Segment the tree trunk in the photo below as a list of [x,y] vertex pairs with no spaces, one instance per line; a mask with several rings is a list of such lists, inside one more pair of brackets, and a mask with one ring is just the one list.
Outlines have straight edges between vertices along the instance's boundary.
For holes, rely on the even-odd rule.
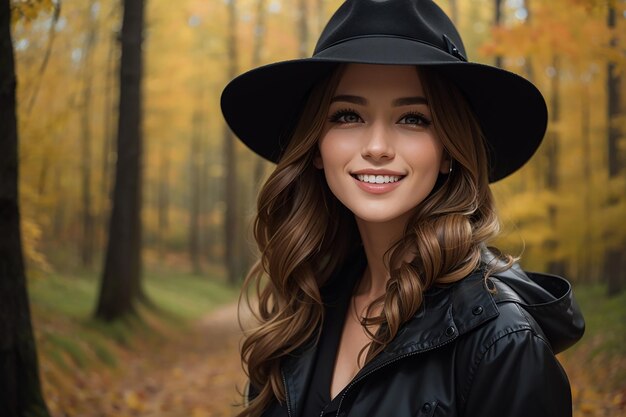
[[52,178],[54,179],[53,191],[56,197],[56,204],[54,211],[52,225],[52,236],[61,237],[64,231],[65,223],[64,219],[67,205],[67,200],[64,195],[65,193],[63,187],[63,176],[62,171],[64,171],[57,166],[53,170]]
[[81,181],[82,203],[82,237],[79,248],[81,261],[83,267],[89,267],[93,264],[94,248],[94,220],[92,204],[92,148],[91,144],[93,139],[91,133],[91,92],[92,76],[91,59],[92,51],[96,37],[96,20],[93,16],[92,9],[93,2],[90,2],[87,7],[87,11],[89,26],[84,48],[84,58],[83,62],[84,80],[81,115]]
[[308,24],[308,19],[307,0],[299,0],[298,5],[297,20],[297,24],[299,43],[299,49],[298,53],[299,57],[306,57],[308,54],[308,45],[309,41]]
[[[525,192],[530,189],[536,176],[535,164],[528,164],[524,170],[519,173],[521,183],[520,188],[521,192]],[[534,77],[532,66],[531,55],[526,55],[524,58],[524,74],[526,78],[532,82]],[[527,12],[524,24],[530,26],[531,19],[530,0],[524,0],[522,6]]]
[[323,30],[326,23],[326,12],[325,14],[326,4],[325,6],[326,1],[324,0],[317,0],[316,4],[317,12],[317,33],[320,34]]
[[[530,55],[525,57],[524,63],[525,75],[528,80],[533,81],[534,77],[534,73],[532,65],[532,59]],[[531,24],[531,16],[530,0],[525,0],[523,4],[527,14],[526,17],[525,22],[526,26]]]
[[579,249],[579,282],[593,282],[594,242],[592,231],[594,214],[593,205],[593,195],[591,162],[592,148],[591,122],[589,82],[584,80],[581,86],[581,144],[583,158],[582,165],[582,181],[585,187],[582,195],[583,203],[583,214],[582,219],[583,231]]
[[[559,188],[559,168],[560,138],[558,132],[553,130],[547,137],[546,146],[547,167],[546,168],[546,188],[553,193],[556,194]],[[553,236],[547,243],[547,249],[549,254],[548,271],[553,274],[560,275],[565,275],[565,263],[558,252],[558,241],[556,237],[558,234],[558,208],[556,202],[549,202],[548,215],[549,223]],[[550,122],[553,126],[559,124],[561,111],[560,100],[560,56],[554,53],[552,64],[554,71],[551,81],[550,118]]]
[[157,203],[158,223],[158,244],[159,254],[163,255],[165,247],[166,234],[169,228],[169,178],[170,164],[169,153],[165,151],[161,151],[160,160]]
[[[623,173],[625,164],[620,151],[620,130],[615,120],[620,114],[620,102],[621,76],[617,70],[615,62],[611,61],[607,64],[607,137],[608,171],[609,182]],[[604,274],[607,281],[607,292],[610,297],[621,293],[626,285],[626,237],[621,235],[621,245],[608,248],[605,254]],[[610,30],[614,31],[616,27],[616,14],[615,5],[609,1],[607,24]],[[618,47],[617,37],[613,34],[610,43],[611,50]],[[619,204],[619,201],[609,201],[608,204]],[[615,233],[613,229],[608,234]]]
[[[253,67],[258,67],[261,63],[261,56],[265,39],[267,8],[266,6],[267,0],[257,0],[257,11],[255,35],[252,64]],[[264,159],[258,156],[255,156],[255,160],[253,176],[254,189],[258,190],[265,175],[264,175],[267,163]],[[256,204],[254,200],[252,204]]]
[[[225,212],[224,231],[225,255],[228,279],[229,282],[234,285],[238,283],[239,279],[239,265],[236,250],[240,231],[238,226],[237,215],[237,164],[234,138],[227,125],[224,125],[224,162],[225,166],[224,175],[224,189],[226,208]],[[228,48],[228,79],[235,78],[237,71],[238,50],[237,45],[237,19],[236,0],[230,0],[228,5],[229,25]]]
[[[101,166],[101,190],[102,204],[99,215],[99,236],[103,236],[106,239],[107,220],[109,216],[111,204],[111,198],[112,166],[111,161],[113,153],[115,117],[115,105],[113,96],[116,75],[119,69],[117,54],[119,47],[119,33],[116,31],[109,35],[106,72],[105,77],[104,105],[103,142]],[[99,249],[106,244],[99,239]]]
[[[256,21],[256,27],[254,31],[254,46],[252,50],[252,67],[257,68],[261,63],[261,54],[263,51],[263,43],[265,40],[265,33],[267,30],[266,26],[267,16],[267,0],[257,0]],[[264,175],[266,163],[264,159],[257,155],[254,167],[254,171],[252,179],[255,183],[255,194],[259,187],[256,186]]]
[[[495,0],[494,3],[494,27],[499,27],[502,23],[502,0]],[[502,68],[503,63],[503,59],[501,55],[497,55],[496,57],[495,55],[495,61],[494,65],[497,67]]]
[[49,415],[41,390],[35,341],[33,335],[26,285],[20,227],[18,180],[18,140],[16,110],[16,80],[10,22],[11,22],[10,0],[0,0],[0,86],[0,165],[0,244],[0,415],[23,417],[29,416],[42,417]]
[[218,155],[210,149],[204,155],[203,176],[207,191],[204,196],[203,204],[206,209],[204,211],[208,213],[209,219],[204,224],[203,243],[205,248],[207,248],[207,253],[208,259],[212,262],[223,262],[224,257],[219,248],[224,240],[220,231],[221,224],[216,222],[218,208],[223,201],[217,201],[216,196],[220,195],[223,179],[223,175],[218,175],[221,169],[221,167]]
[[459,23],[458,4],[457,0],[449,0],[451,20],[452,20],[457,28],[459,28]]
[[95,314],[97,318],[107,321],[113,320],[135,311],[135,302],[139,299],[145,299],[141,286],[141,158],[142,152],[141,117],[142,39],[144,15],[144,0],[124,0],[124,12],[121,39],[122,43],[117,151],[116,176],[113,197],[113,205],[109,228],[109,236],[98,304]]
[[202,100],[198,100],[197,107],[193,114],[192,127],[192,137],[190,143],[190,154],[189,158],[190,164],[190,192],[189,235],[189,239],[188,246],[190,259],[193,271],[196,275],[201,273],[200,252],[200,224],[199,220],[200,214],[201,190],[200,188],[201,162],[201,131],[202,115],[199,107]]
[[[545,181],[547,190],[555,191],[559,188],[558,175],[559,136],[557,132],[553,131],[548,134],[547,149],[547,162],[546,177]],[[550,122],[553,126],[559,122],[560,118],[560,57],[554,53],[552,62],[553,74],[551,79],[550,100]]]
[[622,250],[614,248],[609,248],[605,253],[604,268],[603,272],[607,282],[607,296],[615,296],[621,293],[624,289],[624,284],[622,276],[624,265]]

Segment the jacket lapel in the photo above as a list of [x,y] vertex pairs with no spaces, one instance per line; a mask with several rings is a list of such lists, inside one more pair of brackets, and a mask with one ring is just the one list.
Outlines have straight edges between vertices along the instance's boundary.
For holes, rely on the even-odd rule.
[[314,343],[310,343],[305,347],[284,358],[281,363],[281,370],[283,378],[285,384],[287,407],[290,417],[293,417],[301,415],[303,403],[303,394],[308,388],[317,351],[317,344],[314,339]]
[[[317,355],[318,345],[317,331],[314,338],[303,346],[281,360],[281,370],[287,395],[287,408],[290,417],[297,417],[302,414],[303,400],[303,394],[308,391]],[[349,258],[338,272],[332,275],[328,282],[321,288],[321,295],[325,306],[334,303],[345,303],[349,302],[354,286],[359,281],[367,262],[361,247],[348,257]]]

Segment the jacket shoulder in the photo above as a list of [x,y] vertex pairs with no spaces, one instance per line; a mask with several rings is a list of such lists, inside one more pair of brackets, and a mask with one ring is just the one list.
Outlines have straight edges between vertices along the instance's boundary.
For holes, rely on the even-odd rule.
[[[503,297],[505,285],[501,282],[495,283],[493,279],[489,279],[490,284],[496,286],[489,295],[496,313],[489,318],[481,322],[479,326],[462,333],[459,342],[459,346],[464,353],[463,357],[470,363],[476,362],[498,341],[505,338],[513,343],[518,339],[509,336],[519,332],[533,335],[531,339],[551,346],[541,327],[537,322],[522,306],[523,302],[520,297],[511,290],[507,290],[507,296]],[[472,315],[481,315],[485,309],[481,306],[472,308]],[[523,334],[521,339],[526,339],[527,335]],[[465,315],[469,315],[466,311]]]

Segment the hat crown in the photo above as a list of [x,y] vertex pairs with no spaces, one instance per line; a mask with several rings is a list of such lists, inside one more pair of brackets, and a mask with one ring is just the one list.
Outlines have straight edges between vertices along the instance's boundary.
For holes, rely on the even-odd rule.
[[[322,32],[314,51],[314,56],[328,48],[353,38],[377,36],[399,37],[431,45],[466,61],[466,53],[462,40],[453,23],[440,7],[430,0],[346,0],[332,16]],[[455,46],[458,51],[453,53]]]

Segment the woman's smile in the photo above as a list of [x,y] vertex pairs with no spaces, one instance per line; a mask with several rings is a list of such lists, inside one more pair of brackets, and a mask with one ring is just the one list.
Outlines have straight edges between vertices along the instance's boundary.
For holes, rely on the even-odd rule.
[[405,175],[393,171],[385,170],[366,169],[364,170],[360,170],[350,174],[360,188],[367,193],[378,194],[386,193],[395,189],[399,186],[401,181],[405,178]]

